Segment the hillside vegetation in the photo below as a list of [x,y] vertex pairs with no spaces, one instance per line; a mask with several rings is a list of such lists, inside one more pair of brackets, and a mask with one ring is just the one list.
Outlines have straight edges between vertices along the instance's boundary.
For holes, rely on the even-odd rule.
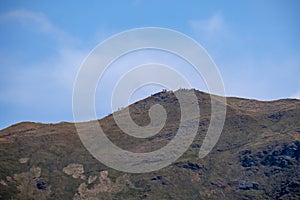
[[[266,102],[237,98],[227,98],[227,111],[225,124],[220,138],[213,150],[203,159],[199,159],[198,154],[210,121],[210,95],[195,90],[200,107],[201,116],[197,135],[187,152],[171,165],[160,170],[148,173],[136,174],[125,173],[110,168],[101,163],[90,154],[81,143],[74,124],[65,122],[54,124],[46,124],[27,122],[16,124],[0,131],[0,199],[128,199],[242,199],[300,199],[300,101],[295,99],[288,99]],[[129,108],[132,118],[138,125],[145,126],[150,122],[148,114],[149,108],[153,105],[159,103],[167,110],[167,123],[157,135],[144,139],[137,139],[123,133],[115,123],[112,114],[98,121],[110,140],[121,148],[135,152],[149,152],[160,148],[167,144],[173,138],[177,131],[180,118],[180,109],[178,101],[173,92],[163,91],[133,104]],[[183,90],[188,93],[193,91]]]

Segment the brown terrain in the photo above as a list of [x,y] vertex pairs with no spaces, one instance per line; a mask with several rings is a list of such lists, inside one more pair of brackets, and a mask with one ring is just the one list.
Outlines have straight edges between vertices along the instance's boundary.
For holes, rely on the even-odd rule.
[[[99,162],[86,150],[78,136],[74,123],[63,122],[55,124],[47,124],[28,122],[18,123],[0,131],[0,199],[146,199],[294,199],[300,199],[300,101],[295,99],[286,99],[266,102],[232,97],[227,98],[227,111],[225,124],[219,141],[210,153],[203,160],[197,156],[210,121],[210,95],[195,90],[199,102],[201,113],[198,134],[188,150],[176,161],[169,166],[154,172],[133,174],[118,171],[110,168]],[[110,139],[121,148],[135,152],[149,152],[160,148],[168,143],[173,138],[177,131],[180,117],[180,109],[178,101],[173,92],[164,91],[128,106],[133,120],[138,124],[145,127],[150,121],[148,114],[149,108],[156,103],[161,104],[167,111],[167,123],[157,135],[144,139],[137,139],[125,134],[119,129],[111,115],[99,120],[99,124]],[[182,90],[188,94],[192,90]]]

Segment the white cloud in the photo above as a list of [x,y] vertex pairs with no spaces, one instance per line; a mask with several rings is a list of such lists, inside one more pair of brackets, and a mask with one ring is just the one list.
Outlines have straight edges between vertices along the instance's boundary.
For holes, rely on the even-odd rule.
[[74,80],[76,76],[77,71],[78,71],[80,66],[84,59],[88,54],[89,53],[87,50],[83,49],[78,50],[80,49],[65,48],[60,50],[60,56],[58,60],[55,60],[51,63],[54,67],[54,73],[57,80],[59,82],[63,85],[62,86],[69,90],[72,90]]
[[[50,55],[45,59],[38,62],[34,64],[29,65],[25,63],[21,68],[17,77],[20,79],[25,76],[28,75],[33,78],[46,76],[53,81],[61,83],[64,87],[68,87],[68,89],[71,89],[76,72],[85,56],[87,55],[88,51],[84,49],[74,47],[79,42],[74,37],[68,34],[54,25],[48,20],[44,14],[30,11],[28,10],[17,10],[9,12],[0,15],[0,22],[16,21],[22,24],[24,28],[33,28],[34,30],[30,29],[30,31],[36,31],[49,37],[53,37],[57,42],[56,55]],[[5,63],[11,63],[9,60]]]
[[[255,47],[248,38],[248,39],[237,29],[232,29],[230,25],[234,24],[227,21],[221,14],[217,12],[207,19],[196,19],[188,21],[188,24],[195,39],[206,48],[208,52],[219,68],[224,81],[226,92],[228,96],[238,96],[248,98],[254,98],[262,100],[271,100],[289,97],[292,92],[297,90],[299,87],[298,79],[294,78],[295,74],[299,74],[299,55],[292,54],[286,55],[282,54],[278,56],[268,52],[259,52],[263,50],[252,51]],[[299,98],[300,91],[292,95],[292,97]]]
[[211,18],[202,20],[191,20],[188,22],[192,29],[197,32],[201,33],[210,34],[214,34],[224,30],[226,28],[225,25],[224,20],[220,13],[215,13]]
[[218,44],[218,45],[226,40],[230,40],[234,39],[233,35],[228,26],[226,22],[220,12],[218,12],[213,14],[210,18],[206,19],[192,19],[188,21],[188,24],[192,31],[194,36],[201,39],[201,41],[207,42],[209,44]]
[[[46,106],[48,102],[56,102],[58,107],[65,104],[66,102],[70,102],[70,99],[65,99],[66,95],[70,97],[71,93],[72,93],[73,83],[80,65],[86,54],[84,51],[73,49],[64,49],[59,52],[59,55],[51,56],[45,60],[32,64],[23,63],[22,67],[18,67],[19,70],[9,71],[7,75],[11,78],[4,81],[5,87],[1,91],[1,101],[31,106],[35,105],[38,103]],[[9,68],[11,64],[7,64],[5,67]],[[10,63],[9,59],[6,63]],[[4,60],[6,59],[1,56]]]
[[44,14],[27,10],[14,10],[0,15],[0,22],[16,21],[20,23],[26,28],[31,28],[31,31],[36,31],[45,34],[54,38],[60,43],[70,43],[78,42],[75,38],[65,32],[52,24],[47,18]]
[[208,18],[204,19],[192,19],[188,21],[187,22],[188,25],[190,29],[192,37],[198,41],[208,50],[213,53],[215,57],[217,53],[221,55],[225,48],[228,48],[228,45],[236,44],[240,42],[233,32],[231,31],[230,27],[223,16],[220,12],[216,12]]
[[[5,105],[9,105],[11,109],[21,108],[17,116],[13,117],[9,116],[4,116],[4,118],[13,118],[17,121],[22,120],[33,120],[49,122],[59,120],[71,120],[72,112],[71,108],[72,100],[72,93],[73,83],[80,65],[88,52],[87,48],[80,45],[80,41],[76,39],[71,35],[67,33],[50,22],[42,13],[38,13],[26,10],[16,10],[0,15],[0,26],[5,23],[12,24],[20,24],[19,31],[37,32],[36,37],[42,36],[46,40],[54,41],[54,43],[50,43],[51,47],[57,50],[44,57],[39,57],[29,62],[24,61],[20,58],[14,56],[14,52],[6,51],[0,51],[1,67],[4,74],[0,74],[1,86],[1,90],[0,101]],[[31,53],[25,51],[24,54]]]

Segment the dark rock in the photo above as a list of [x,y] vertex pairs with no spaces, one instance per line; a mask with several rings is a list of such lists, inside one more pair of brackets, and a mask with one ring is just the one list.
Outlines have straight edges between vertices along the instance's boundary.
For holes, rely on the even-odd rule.
[[281,155],[282,152],[280,150],[276,150],[272,152],[272,156],[277,156]]
[[275,166],[283,168],[285,168],[289,167],[292,163],[288,160],[283,157],[281,157],[271,154],[273,155],[267,155],[265,159],[262,161],[261,162],[262,165],[267,166]]
[[159,98],[154,98],[154,102],[160,102],[162,100]]
[[228,184],[230,187],[233,187],[239,184],[239,182],[235,180],[233,181],[229,181]]
[[300,158],[299,160],[300,156],[300,142],[298,141],[297,141],[292,144],[288,146],[287,146],[282,150],[281,155],[287,156],[292,158],[296,158],[299,162]]
[[275,161],[274,157],[271,155],[267,155],[267,156],[262,162],[261,160],[261,164],[267,166],[265,165],[269,166],[272,166]]
[[260,185],[257,183],[253,183],[252,189],[253,188],[255,190],[259,190],[260,189]]
[[259,158],[260,158],[260,159],[264,157],[264,153],[263,152],[259,152],[254,156]]
[[189,163],[183,163],[185,164],[179,163],[174,164],[178,167],[191,170],[196,171],[203,169],[201,168],[203,167],[195,163],[187,162]]
[[251,154],[251,150],[243,150],[245,151],[241,151],[240,154],[242,155]]
[[292,182],[288,184],[288,186],[289,190],[293,191],[297,192],[296,191],[300,192],[299,190],[300,186],[300,183],[298,182]]
[[37,182],[36,187],[41,190],[46,190],[47,188],[45,183],[43,182]]
[[211,182],[211,186],[212,185],[219,188],[223,188],[223,190],[226,186],[226,182],[225,184],[224,180],[220,179],[215,180],[217,181]]
[[167,133],[165,137],[167,140],[171,140],[173,136],[172,137],[172,133]]
[[292,158],[296,157],[297,149],[298,148],[292,147],[287,147],[287,148],[283,150],[282,155],[284,155]]
[[276,174],[280,173],[281,170],[274,168],[276,169],[268,168],[267,168],[264,173],[265,175],[265,176],[269,177]]
[[155,181],[157,181],[161,183],[163,185],[168,185],[167,179],[166,181],[163,177],[163,176],[158,175],[158,176],[155,177],[150,180]]
[[203,119],[199,121],[199,126],[205,126],[209,124],[211,122],[207,119]]
[[162,180],[164,178],[161,176],[157,176],[151,179],[152,180]]
[[243,167],[247,167],[256,166],[258,165],[256,160],[251,156],[245,156],[241,159],[240,160],[240,161]]
[[279,113],[272,114],[268,116],[269,119],[273,121],[277,121],[276,122],[280,120],[284,113],[282,112],[277,112]]
[[193,149],[198,148],[196,149],[200,148],[200,145],[198,144],[193,144],[191,146]]
[[183,165],[183,168],[189,169],[194,171],[202,169],[201,168],[198,164],[190,163],[191,162],[188,163]]
[[[296,141],[289,145],[281,146],[281,148],[277,148],[272,151],[273,147],[269,147],[261,152],[259,152],[253,155],[251,154],[251,150],[245,150],[240,152],[239,154],[240,154],[239,158],[240,162],[243,167],[249,167],[261,165],[266,166],[273,166],[283,168],[288,168],[292,166],[293,164],[293,160],[295,160],[300,161],[300,142]],[[269,172],[268,175],[270,175]]]
[[240,181],[238,185],[238,189],[247,190],[258,190],[260,189],[260,185],[258,183],[254,182],[251,182],[253,183],[244,180],[242,181]]

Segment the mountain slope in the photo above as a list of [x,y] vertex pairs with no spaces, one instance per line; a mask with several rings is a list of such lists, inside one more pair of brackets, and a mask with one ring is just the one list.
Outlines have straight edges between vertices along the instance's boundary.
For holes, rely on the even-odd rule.
[[[139,174],[123,173],[107,167],[91,156],[81,143],[73,123],[44,124],[27,122],[17,124],[0,131],[0,199],[300,199],[300,100],[289,99],[267,102],[237,98],[228,98],[226,119],[223,131],[217,144],[212,151],[203,159],[199,159],[198,153],[210,121],[210,95],[195,90],[198,99],[201,114],[198,133],[193,143],[185,154],[170,166],[154,172]],[[165,127],[155,136],[144,139],[136,139],[123,133],[114,122],[112,114],[98,121],[104,131],[113,142],[120,147],[135,152],[149,152],[160,148],[165,145],[173,138],[177,131],[180,118],[180,109],[178,101],[173,92],[163,91],[129,106],[132,118],[138,124],[142,126],[149,123],[148,111],[151,106],[157,103],[163,105],[167,112],[168,116]],[[188,93],[192,91],[183,90]]]

